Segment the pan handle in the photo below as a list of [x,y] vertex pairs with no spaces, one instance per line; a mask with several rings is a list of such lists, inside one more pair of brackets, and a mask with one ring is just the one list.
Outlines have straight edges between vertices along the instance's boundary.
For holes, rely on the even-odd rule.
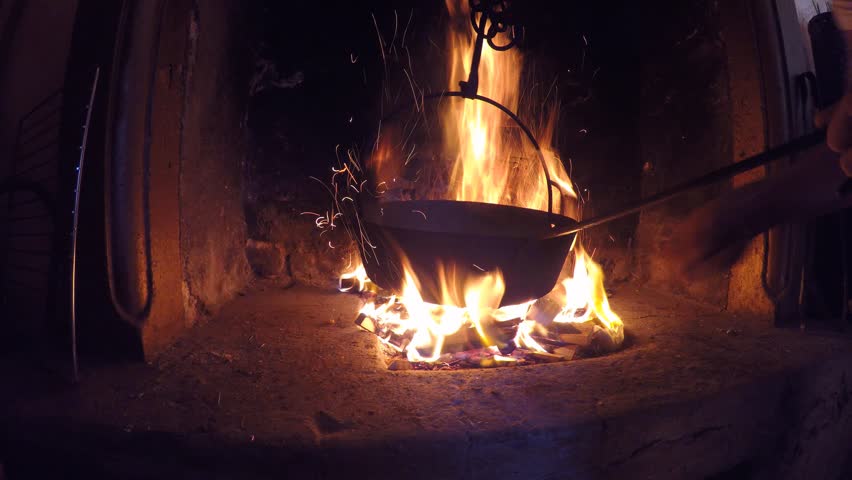
[[[572,234],[588,228],[595,227],[640,211],[646,208],[662,203],[691,190],[712,184],[788,156],[824,143],[826,134],[823,129],[803,136],[787,143],[714,171],[651,196],[630,207],[613,213],[592,218],[569,227],[553,230],[546,238],[554,238]],[[849,181],[843,187],[852,187]]]

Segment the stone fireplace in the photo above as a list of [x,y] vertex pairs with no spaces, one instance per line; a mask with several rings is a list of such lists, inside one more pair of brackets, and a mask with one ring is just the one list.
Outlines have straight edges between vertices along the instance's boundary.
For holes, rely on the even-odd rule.
[[[365,308],[399,294],[354,273],[364,258],[358,207],[338,207],[372,187],[360,178],[335,191],[343,166],[368,165],[388,109],[448,87],[446,28],[453,18],[444,2],[320,3],[152,1],[104,2],[77,0],[70,11],[44,19],[49,1],[0,4],[0,81],[15,98],[3,115],[2,219],[2,368],[15,393],[1,400],[0,479],[63,475],[114,478],[393,478],[844,478],[852,473],[852,409],[849,405],[852,346],[848,333],[848,216],[832,193],[795,202],[802,214],[730,247],[728,264],[696,279],[682,276],[671,245],[691,213],[709,205],[741,202],[747,220],[749,192],[790,187],[785,198],[797,199],[807,178],[841,180],[831,168],[804,168],[827,157],[818,147],[579,234],[598,296],[581,299],[559,329],[519,335],[539,299],[490,333],[472,334],[439,352],[434,343],[411,353],[411,331],[394,343]],[[818,3],[758,0],[734,4],[704,1],[611,4],[538,1],[512,5],[524,58],[517,112],[545,124],[544,104],[556,106],[550,142],[571,182],[584,219],[607,214],[682,182],[807,134],[814,109],[829,104],[830,67],[815,65],[825,19]],[[50,82],[23,53],[28,48],[63,52]],[[622,337],[611,349],[588,335],[613,325],[602,305],[623,323]],[[55,88],[62,92],[55,127],[37,122]],[[89,112],[84,165],[80,160],[80,112]],[[58,139],[42,151],[39,136],[51,131]],[[576,279],[575,260],[560,279]]]

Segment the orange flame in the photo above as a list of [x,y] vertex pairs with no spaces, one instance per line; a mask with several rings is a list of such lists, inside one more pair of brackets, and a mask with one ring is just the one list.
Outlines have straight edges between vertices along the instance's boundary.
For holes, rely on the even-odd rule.
[[[444,157],[452,162],[447,197],[454,200],[510,205],[547,211],[548,189],[553,188],[554,212],[575,218],[579,217],[579,202],[571,181],[553,145],[557,112],[554,106],[533,127],[552,180],[558,187],[547,186],[539,159],[539,154],[512,121],[500,110],[482,101],[456,100],[444,102],[441,113]],[[517,346],[543,352],[547,349],[534,339],[535,331],[547,328],[528,315],[534,302],[499,308],[505,287],[501,272],[488,272],[475,279],[458,279],[450,266],[438,278],[445,305],[429,304],[422,299],[419,281],[407,263],[403,267],[405,282],[401,295],[381,302],[372,301],[364,305],[361,312],[395,335],[410,336],[410,343],[403,348],[410,361],[435,362],[442,356],[447,338],[466,328],[474,329],[484,345],[496,349],[491,333],[494,325],[509,320],[520,320],[513,340]],[[551,294],[560,297],[562,307],[553,321],[558,323],[587,321],[594,317],[602,323],[617,346],[623,339],[623,323],[610,307],[604,287],[602,270],[576,241],[573,274],[564,278]],[[523,58],[517,49],[499,52],[484,46],[479,67],[479,94],[491,98],[513,111],[519,111]],[[457,90],[459,81],[468,79],[475,35],[470,20],[468,0],[445,0],[453,22],[448,35],[450,54],[448,90]],[[381,148],[375,153],[374,170],[388,168],[389,151]],[[464,302],[457,302],[448,298],[449,292],[457,292],[456,282],[463,282]],[[361,267],[347,275],[364,285],[368,280]],[[501,361],[513,358],[500,356]]]
[[582,323],[593,317],[597,319],[604,325],[617,345],[623,341],[623,322],[617,314],[610,307],[607,294],[604,288],[604,275],[600,266],[589,257],[582,246],[578,244],[574,249],[575,261],[573,276],[564,279],[561,283],[565,294],[564,308],[554,320],[558,323]]
[[[548,190],[536,151],[508,117],[498,109],[482,101],[448,101],[441,116],[444,129],[444,147],[447,158],[452,159],[449,197],[454,200],[513,205],[546,211]],[[479,94],[496,101],[512,111],[519,111],[523,57],[516,49],[500,52],[484,46],[479,66]],[[457,90],[459,81],[468,79],[470,73],[470,60],[473,53],[475,34],[469,21],[470,15],[468,2],[464,0],[446,0],[447,6],[453,20],[448,41],[451,51],[448,84],[448,90]],[[546,120],[536,133],[549,171],[559,190],[554,193],[554,198],[568,197],[570,204],[575,204],[577,197],[569,177],[554,149],[546,147],[552,143],[556,120],[556,109],[552,108]],[[553,209],[569,216],[577,213],[573,205],[563,209],[558,202]],[[498,35],[497,42],[508,43]]]

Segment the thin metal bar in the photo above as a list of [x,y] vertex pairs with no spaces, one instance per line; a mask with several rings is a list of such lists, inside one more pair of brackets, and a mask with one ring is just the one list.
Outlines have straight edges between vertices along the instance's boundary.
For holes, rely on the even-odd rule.
[[844,330],[849,328],[848,322],[849,308],[849,282],[848,249],[848,236],[846,231],[848,219],[847,218],[848,212],[842,211],[838,214],[840,217],[840,234],[841,250],[842,294],[841,317],[840,328]]
[[53,130],[58,130],[61,125],[60,119],[58,118],[53,121],[53,116],[49,116],[41,123],[32,125],[27,129],[25,129],[21,134],[27,134],[27,138],[25,140],[19,139],[18,141],[19,145],[22,145],[30,143],[44,134]]
[[29,166],[25,169],[19,171],[12,175],[14,177],[20,177],[34,170],[48,166],[52,164],[55,165],[56,163],[55,158],[49,158],[49,159],[33,164]]
[[[37,135],[31,134],[31,133],[43,125],[54,121],[54,119],[62,121],[61,119],[56,117],[61,117],[62,109],[57,107],[56,109],[48,111],[42,115],[37,119],[23,125],[19,132],[20,136],[17,141],[21,144],[31,143],[32,139]],[[27,140],[22,140],[23,136],[28,135]]]
[[35,156],[40,153],[52,147],[57,146],[59,142],[59,138],[54,138],[47,143],[33,150],[31,150],[24,154],[19,154],[17,158],[18,162]]
[[696,178],[644,199],[632,206],[614,213],[599,216],[576,224],[572,227],[567,228],[555,229],[544,238],[554,238],[569,235],[591,227],[595,227],[640,211],[667,201],[686,192],[730,178],[736,175],[767,164],[771,162],[825,142],[825,131],[817,131],[775,148],[770,149],[762,153]]
[[48,121],[54,117],[62,113],[62,105],[61,100],[49,109],[44,109],[33,113],[33,115],[39,114],[34,118],[24,118],[21,132],[29,132]]
[[86,118],[83,130],[83,135],[77,172],[71,241],[71,290],[70,294],[71,320],[71,330],[73,381],[78,383],[78,365],[77,350],[76,327],[76,282],[77,250],[79,211],[82,181],[87,143],[92,112],[99,79],[100,68],[96,67],[90,96],[86,113]]
[[63,89],[59,89],[50,94],[37,104],[21,117],[21,121],[25,120],[35,113],[35,112],[48,103],[55,97],[63,93]]
[[[23,127],[24,119],[22,116],[19,120],[14,143],[10,160],[10,174],[14,176],[17,170],[18,160],[17,162],[18,143]],[[16,205],[15,194],[15,190],[14,189],[7,192],[8,193],[5,212],[8,216],[12,214]],[[5,264],[8,260],[8,254],[4,249],[2,261],[0,265],[0,275],[5,276]],[[7,224],[4,230],[3,247],[8,246],[9,242],[8,234],[10,230]]]

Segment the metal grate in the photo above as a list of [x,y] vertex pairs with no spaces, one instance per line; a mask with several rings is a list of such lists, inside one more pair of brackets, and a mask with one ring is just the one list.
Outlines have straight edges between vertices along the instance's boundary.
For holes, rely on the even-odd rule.
[[8,333],[36,334],[44,327],[51,308],[51,277],[56,265],[56,198],[58,186],[60,131],[64,91],[59,90],[46,97],[20,118],[11,157],[9,176],[0,182],[0,244],[3,248],[0,254],[0,306],[8,323],[3,329]]
[[[93,80],[85,98],[68,102],[61,90],[46,97],[20,119],[12,156],[10,176],[0,182],[0,199],[3,210],[0,216],[2,251],[0,259],[0,309],[5,319],[11,319],[12,325],[3,325],[5,333],[11,333],[13,339],[21,334],[37,339],[55,324],[58,303],[66,299],[65,295],[56,295],[59,287],[69,294],[69,319],[73,381],[77,379],[76,334],[76,258],[80,197],[85,154],[100,71],[95,67]],[[62,140],[64,122],[74,125],[79,120],[82,125],[81,139],[75,143],[79,148],[71,151]],[[73,172],[69,172],[68,163],[73,161]]]

